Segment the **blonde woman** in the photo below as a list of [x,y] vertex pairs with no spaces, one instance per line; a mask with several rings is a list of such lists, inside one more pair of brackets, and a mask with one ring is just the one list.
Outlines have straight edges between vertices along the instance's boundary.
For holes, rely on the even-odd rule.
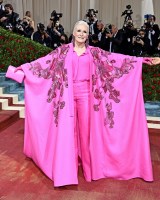
[[26,11],[24,18],[25,19],[29,21],[30,25],[33,29],[35,28],[34,21],[31,16],[31,12],[30,11]]

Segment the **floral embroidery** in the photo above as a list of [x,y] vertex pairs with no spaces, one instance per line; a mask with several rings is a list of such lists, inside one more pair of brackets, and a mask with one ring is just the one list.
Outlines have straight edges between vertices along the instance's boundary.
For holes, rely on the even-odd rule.
[[49,67],[43,69],[41,65],[38,61],[35,63],[33,63],[31,68],[30,69],[34,75],[38,76],[39,78],[43,77],[45,79],[52,79],[52,84],[48,92],[48,96],[47,101],[48,102],[50,103],[53,99],[53,107],[54,109],[53,114],[55,118],[55,122],[56,126],[58,126],[58,122],[59,110],[64,108],[65,104],[65,103],[62,99],[64,91],[65,90],[63,89],[68,87],[68,82],[67,71],[64,67],[65,58],[69,49],[69,45],[65,45],[59,48],[59,53],[57,49],[48,54],[52,56],[52,63],[51,60],[46,60],[46,64],[49,64]]
[[106,113],[106,118],[104,120],[104,125],[107,126],[105,125],[109,124],[109,127],[112,128],[113,128],[114,122],[113,118],[114,116],[114,112],[112,110],[112,105],[110,102],[108,105],[108,103],[105,105],[106,109],[107,112]]
[[52,61],[50,60],[48,60],[47,59],[46,64],[48,64]]
[[106,113],[106,117],[104,120],[104,124],[107,125],[108,123],[110,128],[113,128],[114,123],[113,116],[114,118],[114,113],[112,110],[112,104],[111,102],[107,102],[106,97],[107,93],[110,100],[111,98],[114,102],[119,103],[120,101],[119,97],[120,95],[120,91],[116,90],[113,85],[115,77],[116,78],[121,78],[124,74],[128,74],[131,69],[134,68],[133,63],[137,61],[133,61],[133,56],[131,59],[129,58],[124,59],[120,68],[114,66],[117,62],[114,60],[109,61],[109,56],[112,53],[104,51],[98,48],[91,48],[91,53],[93,57],[93,61],[96,67],[95,74],[92,75],[92,91],[97,103],[94,104],[93,107],[95,111],[99,111],[99,107],[104,99],[105,103]]
[[[133,63],[136,62],[132,59],[128,58],[124,59],[120,68],[115,66],[116,64],[116,60],[109,60],[110,53],[102,50],[98,48],[91,48],[91,55],[92,53],[94,63],[96,67],[95,73],[92,76],[92,90],[94,97],[96,101],[93,106],[95,111],[99,111],[101,103],[104,102],[105,107],[106,111],[106,116],[104,120],[104,126],[109,125],[110,128],[113,128],[114,124],[114,113],[112,110],[112,102],[107,102],[106,95],[108,95],[108,98],[113,100],[114,102],[119,103],[120,101],[119,96],[120,98],[120,92],[114,88],[113,84],[115,78],[121,78],[124,74],[128,74],[131,69],[134,68]],[[65,58],[69,49],[69,45],[65,45],[53,51],[49,54],[52,58],[46,61],[46,64],[49,65],[46,69],[43,69],[38,61],[32,65],[30,69],[34,75],[38,76],[39,78],[43,77],[45,79],[52,79],[52,84],[48,92],[48,97],[47,101],[50,102],[53,100],[53,106],[54,110],[53,113],[55,120],[56,127],[58,124],[58,118],[60,109],[64,109],[65,103],[62,99],[64,93],[64,89],[68,87],[68,82],[67,71],[64,67]]]

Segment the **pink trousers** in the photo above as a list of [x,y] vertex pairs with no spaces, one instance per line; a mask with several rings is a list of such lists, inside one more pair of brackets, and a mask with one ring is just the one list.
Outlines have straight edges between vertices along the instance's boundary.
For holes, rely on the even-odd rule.
[[90,102],[89,96],[90,98],[90,82],[88,81],[81,81],[77,82],[74,82],[73,88],[74,98],[74,116],[75,140],[76,157],[77,169],[78,172],[78,156],[81,160],[83,171],[84,176],[86,180],[87,181],[91,181],[91,173],[90,154],[89,148],[90,134],[90,108],[89,104],[90,106],[89,100]]

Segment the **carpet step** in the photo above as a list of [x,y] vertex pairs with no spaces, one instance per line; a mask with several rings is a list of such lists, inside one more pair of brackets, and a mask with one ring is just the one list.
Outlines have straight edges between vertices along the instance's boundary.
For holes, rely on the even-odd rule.
[[160,117],[147,117],[147,121],[148,129],[154,129],[158,131],[160,134]]
[[[0,87],[0,110],[15,110],[19,111],[19,116],[20,118],[24,118],[24,102],[22,101],[24,98],[24,84],[20,84],[5,77],[5,73],[1,74],[0,73],[0,77],[1,83],[0,81],[0,86],[4,86],[2,87]],[[156,129],[159,130],[160,128],[160,122],[159,124],[160,118],[160,102],[146,102],[145,105],[146,114],[147,116],[148,128],[152,129]],[[10,94],[5,94],[8,93]]]
[[6,111],[2,110],[0,112],[0,131],[4,130],[6,128],[15,122],[19,119],[19,112],[16,110],[7,110],[9,111],[5,110]]
[[20,106],[24,107],[25,105],[24,106],[24,101],[18,101],[18,96],[16,94],[17,100],[17,101],[13,101],[15,100],[11,97],[5,97],[7,96],[3,97],[0,96],[0,100],[3,99],[4,100],[8,100],[8,106],[13,106],[22,107]]
[[[13,104],[13,103],[11,105],[10,101],[11,103],[10,97],[9,99],[7,98],[0,98],[0,110],[6,111],[10,111],[14,110],[12,111],[17,111],[19,115],[19,118],[24,118],[25,116],[25,108],[23,102],[18,102]],[[11,101],[13,102],[13,100]]]
[[[18,101],[18,99],[17,95],[13,94],[14,95],[10,94],[1,94],[0,97],[0,109],[3,110],[18,110],[19,112],[19,117],[21,118],[25,118],[25,108],[24,101]],[[148,128],[160,130],[160,117],[147,116],[147,120]]]

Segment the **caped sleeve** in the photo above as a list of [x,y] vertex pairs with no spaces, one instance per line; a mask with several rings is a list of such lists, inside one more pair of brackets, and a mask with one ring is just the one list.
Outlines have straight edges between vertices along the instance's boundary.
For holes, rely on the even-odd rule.
[[109,78],[113,80],[113,79],[122,77],[124,74],[128,74],[129,73],[131,69],[135,68],[135,67],[140,65],[142,66],[143,61],[143,57],[140,57],[125,55],[117,53],[111,53],[103,50],[99,48],[91,48],[91,52],[93,57],[94,64],[97,66],[98,72],[98,73],[102,75],[103,79]]
[[20,83],[22,83],[25,77],[25,70],[29,68],[29,69],[33,69],[36,68],[35,73],[39,72],[40,74],[40,71],[44,71],[44,69],[48,69],[49,70],[54,67],[55,61],[58,55],[58,49],[55,50],[43,57],[39,58],[38,59],[33,61],[29,63],[22,64],[21,66],[17,67],[17,68],[11,65],[8,68],[8,69],[6,73],[6,77],[9,78],[10,78]]
[[18,68],[18,71],[16,67],[10,65],[8,68],[6,75],[7,78],[10,78],[20,83],[22,83],[24,79],[25,75],[21,67]]
[[114,114],[112,111],[113,103],[112,105],[112,100],[116,103],[120,103],[121,99],[120,90],[119,91],[120,84],[125,85],[129,79],[125,77],[134,77],[134,75],[137,71],[137,77],[135,76],[138,80],[139,79],[141,78],[142,68],[142,64],[143,58],[130,56],[116,53],[112,53],[102,50],[98,48],[91,48],[91,53],[93,57],[93,62],[95,66],[94,71],[92,75],[92,88],[94,99],[94,104],[93,106],[95,111],[99,111],[100,110],[100,106],[103,102],[105,105],[105,107],[107,115],[105,119],[105,125],[108,124],[113,128],[114,122],[113,120]]
[[142,65],[143,61],[143,57],[139,57],[133,56],[125,55],[118,53],[112,53],[102,50],[100,50],[100,57],[102,61],[104,66],[108,67],[108,70],[113,72],[118,71],[119,71],[120,75],[122,75],[128,73],[129,73],[130,69],[136,67],[137,63],[141,65]]

